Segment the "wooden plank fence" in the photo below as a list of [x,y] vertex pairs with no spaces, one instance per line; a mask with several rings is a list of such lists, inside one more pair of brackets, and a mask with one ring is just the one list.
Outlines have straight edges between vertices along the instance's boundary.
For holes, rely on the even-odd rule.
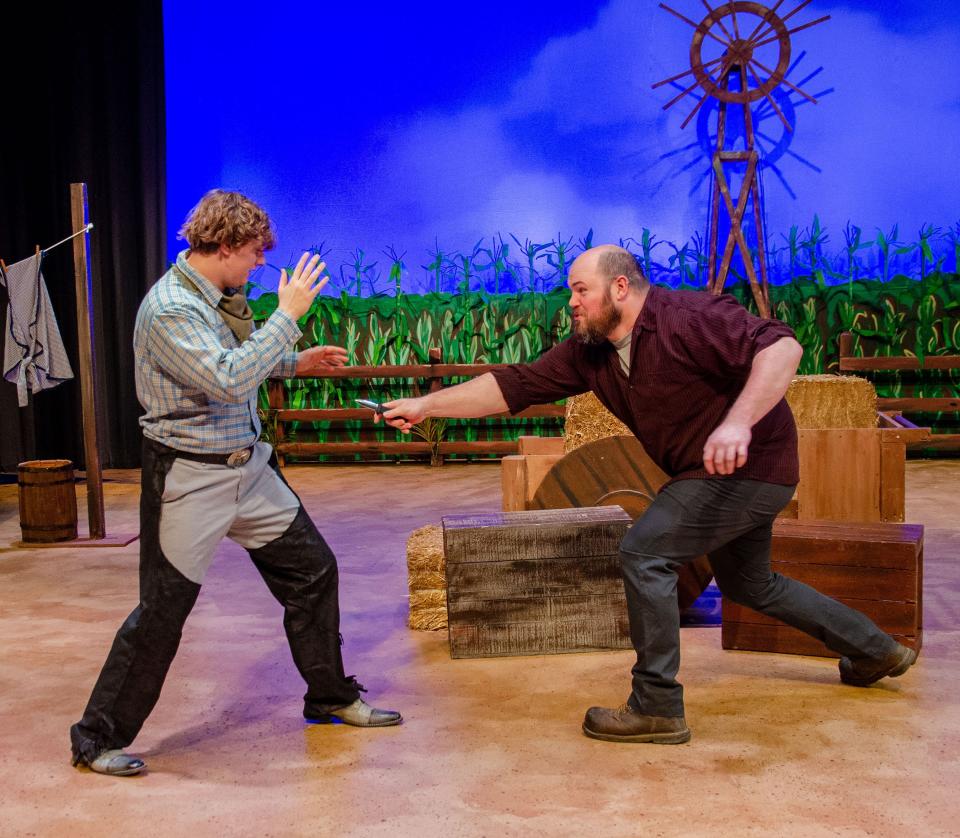
[[[839,338],[839,368],[841,372],[864,373],[882,371],[909,371],[920,372],[928,370],[960,370],[960,355],[928,355],[921,359],[911,356],[853,357],[853,334],[844,331]],[[896,426],[915,430],[918,426],[898,415],[903,413],[960,412],[960,397],[915,397],[897,398],[877,397],[877,409],[883,413],[897,414],[895,418]],[[933,434],[927,439],[907,443],[910,450],[960,451],[960,434]]]
[[[412,438],[406,441],[294,442],[287,439],[285,424],[294,421],[307,422],[357,420],[372,422],[371,410],[364,408],[325,408],[293,409],[286,407],[285,390],[282,380],[270,380],[268,384],[268,400],[276,430],[275,449],[282,465],[288,455],[299,457],[360,454],[406,456],[411,455],[430,455],[435,463],[445,455],[494,455],[503,456],[518,453],[518,442],[513,440],[440,441],[434,442]],[[507,364],[442,364],[439,349],[430,349],[428,364],[370,366],[362,365],[331,368],[315,375],[302,377],[363,380],[378,379],[412,379],[414,393],[434,392],[444,387],[444,379],[477,377]],[[553,404],[533,405],[512,418],[557,418],[565,416],[565,406]],[[510,417],[508,412],[485,417],[489,419]]]

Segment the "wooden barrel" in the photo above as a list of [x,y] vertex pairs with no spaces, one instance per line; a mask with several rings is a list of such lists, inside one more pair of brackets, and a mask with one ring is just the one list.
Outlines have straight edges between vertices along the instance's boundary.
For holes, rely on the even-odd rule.
[[72,462],[68,460],[37,460],[18,464],[19,509],[22,538],[23,542],[58,542],[77,538],[77,506]]

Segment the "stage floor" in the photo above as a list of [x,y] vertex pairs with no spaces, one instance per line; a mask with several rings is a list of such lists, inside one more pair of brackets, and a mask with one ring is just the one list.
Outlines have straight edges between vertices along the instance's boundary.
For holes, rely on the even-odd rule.
[[[500,509],[499,467],[486,464],[452,466],[290,467],[285,473],[340,559],[345,667],[367,687],[369,701],[404,713],[404,725],[380,730],[305,724],[300,716],[303,687],[286,648],[279,610],[241,548],[224,541],[189,622],[161,700],[132,749],[149,761],[149,774],[129,779],[103,777],[69,767],[68,726],[79,717],[116,629],[137,601],[137,548],[32,550],[1,549],[19,538],[16,486],[0,485],[0,774],[2,835],[165,835],[564,836],[924,835],[958,835],[960,772],[960,460],[907,462],[907,521],[926,524],[924,646],[919,662],[905,677],[863,690],[840,685],[834,660],[720,650],[720,628],[684,628],[682,672],[693,740],[684,746],[618,745],[586,739],[579,726],[589,704],[618,705],[627,697],[631,652],[452,661],[444,634],[407,630],[405,539],[411,530],[450,514]],[[110,471],[105,486],[108,533],[137,529],[138,472]],[[82,518],[86,501],[77,484]]]

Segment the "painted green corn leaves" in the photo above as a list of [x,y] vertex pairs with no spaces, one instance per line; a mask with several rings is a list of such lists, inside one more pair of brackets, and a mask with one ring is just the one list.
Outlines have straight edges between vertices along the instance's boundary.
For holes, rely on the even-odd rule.
[[[319,296],[300,323],[303,334],[299,347],[331,343],[346,346],[351,364],[386,364],[427,363],[430,347],[438,347],[445,363],[521,363],[532,360],[569,335],[571,323],[564,284],[573,257],[592,246],[592,230],[586,237],[541,244],[511,236],[512,244],[496,236],[487,247],[481,239],[469,253],[445,253],[437,246],[429,255],[422,293],[407,293],[413,283],[403,254],[387,248],[384,274],[359,248],[339,271],[339,294]],[[869,236],[849,222],[843,232],[843,251],[830,256],[828,232],[816,217],[808,228],[793,227],[767,255],[772,274],[793,278],[788,284],[771,286],[770,294],[775,314],[793,327],[804,350],[800,373],[837,372],[837,338],[843,330],[853,333],[855,355],[905,355],[960,354],[960,274],[943,270],[946,262],[960,262],[960,223],[946,230],[924,224],[913,243],[900,241],[898,227]],[[702,288],[706,275],[706,246],[699,235],[679,248],[644,229],[640,238],[623,240],[655,280],[675,287]],[[284,384],[289,407],[352,407],[355,397],[385,398],[413,394],[417,384],[408,380],[379,378],[368,382],[336,379],[291,380]],[[432,444],[442,439],[503,438],[560,426],[556,420],[512,420],[508,422],[452,421],[419,430]],[[926,371],[919,376],[893,373],[874,377],[879,395],[957,396],[960,392],[958,372]],[[287,438],[306,440],[389,438],[396,432],[365,422],[339,423],[297,422],[286,425]],[[266,292],[250,301],[256,321],[264,322],[277,307],[276,293]],[[742,282],[725,289],[752,310],[754,305],[749,288]],[[265,436],[275,435],[275,422],[262,394],[260,402]],[[932,419],[948,423],[956,419],[946,415]],[[666,265],[658,262],[670,250]]]

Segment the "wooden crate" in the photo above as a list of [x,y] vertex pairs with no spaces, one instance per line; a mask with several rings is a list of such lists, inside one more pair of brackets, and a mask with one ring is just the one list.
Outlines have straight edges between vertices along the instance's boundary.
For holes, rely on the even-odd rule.
[[523,511],[467,516],[447,516],[442,519],[446,560],[448,624],[450,651],[453,658],[485,657],[631,648],[621,569],[618,554],[619,545],[632,520],[618,505],[569,509]]
[[564,442],[562,437],[519,436],[518,441],[518,455],[504,456],[501,461],[502,511],[521,511],[530,507],[534,494],[545,476],[550,470],[564,455]]
[[864,522],[900,522],[904,521],[906,445],[913,432],[907,429],[882,428],[854,429],[802,429],[798,430],[800,480],[797,492],[797,517],[802,520],[822,520]]
[[[801,582],[866,614],[882,629],[906,645],[919,649],[922,643],[922,578],[923,526],[893,523],[855,523],[780,519],[775,522],[772,550],[772,570]],[[722,607],[722,648],[838,657],[819,641],[792,627],[724,599]]]

